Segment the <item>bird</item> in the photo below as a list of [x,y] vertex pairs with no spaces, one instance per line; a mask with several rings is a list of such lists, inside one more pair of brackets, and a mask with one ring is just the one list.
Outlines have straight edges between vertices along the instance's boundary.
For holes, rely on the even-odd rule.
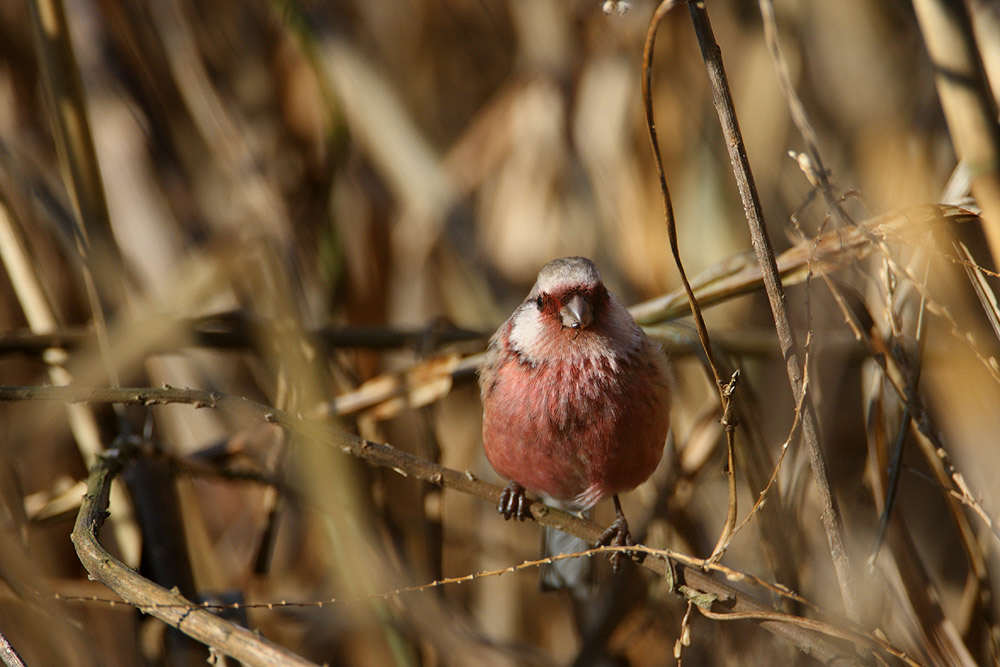
[[[529,492],[561,508],[585,514],[604,498],[613,498],[616,516],[597,544],[624,546],[634,545],[618,496],[647,480],[659,463],[670,425],[669,406],[671,397],[668,362],[660,347],[648,338],[618,299],[606,288],[595,264],[585,257],[564,257],[545,263],[527,297],[491,337],[478,377],[483,409],[483,445],[487,459],[498,474],[510,481],[501,494],[498,509],[505,519],[524,520],[530,516]],[[572,587],[584,566],[571,560],[559,560],[542,579],[544,588]],[[566,552],[583,542],[559,532],[544,534],[542,546]],[[613,570],[617,571],[620,553],[611,556]]]

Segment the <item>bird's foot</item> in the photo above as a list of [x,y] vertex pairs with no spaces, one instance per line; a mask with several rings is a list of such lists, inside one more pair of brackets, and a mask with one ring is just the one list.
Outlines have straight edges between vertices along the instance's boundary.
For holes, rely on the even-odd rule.
[[530,502],[526,497],[524,487],[515,482],[511,481],[505,488],[501,494],[498,506],[498,512],[504,516],[505,520],[509,520],[512,518],[522,521],[532,516],[529,509]]
[[[627,521],[622,510],[618,497],[614,495],[614,500],[616,512],[616,518],[602,534],[598,540],[595,546],[631,547],[636,544],[631,535]],[[645,558],[646,554],[639,552],[616,551],[610,555],[610,561],[613,573],[617,573],[620,569],[621,557],[628,556],[640,564]]]

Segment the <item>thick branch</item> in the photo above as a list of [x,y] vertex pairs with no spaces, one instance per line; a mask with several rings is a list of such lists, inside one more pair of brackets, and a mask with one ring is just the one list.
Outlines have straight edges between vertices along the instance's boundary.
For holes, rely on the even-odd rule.
[[0,633],[0,659],[6,667],[25,667],[23,660],[14,647],[4,635]]
[[225,620],[191,602],[180,594],[157,585],[130,569],[105,550],[96,537],[107,515],[111,481],[122,469],[126,453],[118,451],[103,457],[93,466],[88,481],[88,490],[84,497],[71,537],[81,562],[92,577],[106,585],[131,604],[222,653],[249,665],[309,665],[314,664],[243,627]]

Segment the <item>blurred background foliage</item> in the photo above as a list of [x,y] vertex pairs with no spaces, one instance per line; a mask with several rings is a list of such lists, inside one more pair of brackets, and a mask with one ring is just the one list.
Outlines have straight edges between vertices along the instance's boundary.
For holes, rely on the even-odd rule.
[[[196,387],[245,396],[301,414],[338,413],[344,428],[495,482],[481,451],[479,398],[468,359],[525,295],[542,263],[570,253],[592,257],[623,302],[636,303],[677,289],[640,99],[641,49],[653,3],[635,0],[624,14],[602,12],[597,0],[327,0],[230,2],[73,0],[64,4],[76,61],[59,60],[58,43],[33,40],[32,9],[50,2],[0,1],[0,196],[8,251],[0,284],[0,329],[63,335],[48,352],[11,339],[0,358],[2,384],[80,383]],[[157,664],[204,660],[203,655],[127,605],[53,603],[46,594],[109,596],[104,587],[87,581],[68,539],[88,462],[125,430],[149,439],[160,454],[125,477],[127,491],[113,496],[107,540],[128,564],[196,599],[209,593],[253,601],[363,597],[356,604],[246,611],[251,628],[310,659],[331,664],[671,664],[686,605],[645,572],[605,576],[590,605],[575,606],[566,594],[542,594],[531,571],[382,600],[364,597],[405,585],[514,564],[537,556],[538,526],[505,524],[488,503],[290,441],[274,426],[234,422],[219,413],[182,406],[119,410],[16,402],[0,406],[0,473],[6,553],[0,556],[0,629],[30,664]],[[830,280],[886,345],[909,346],[912,367],[921,366],[913,334],[921,293],[929,296],[919,389],[932,431],[939,434],[978,507],[953,509],[958,481],[945,490],[910,432],[890,537],[874,570],[866,569],[883,504],[885,467],[903,410],[821,279],[789,290],[789,303],[801,336],[811,330],[810,383],[864,605],[860,621],[921,661],[956,664],[991,662],[998,540],[988,520],[1000,508],[996,342],[950,243],[965,240],[978,263],[992,267],[980,230],[971,224],[900,243],[841,269]],[[792,79],[814,125],[831,178],[856,220],[939,201],[957,162],[916,18],[908,3],[776,1],[777,20]],[[685,10],[665,20],[657,41],[653,102],[687,270],[696,275],[748,250],[748,236],[699,51]],[[716,0],[709,3],[772,240],[779,251],[832,229],[825,207],[789,151],[803,151],[765,45],[757,3]],[[718,405],[682,320],[664,340],[675,361],[674,435],[658,473],[624,501],[651,544],[707,556],[725,517],[727,499]],[[792,425],[794,409],[764,298],[753,293],[705,311],[729,364],[743,369],[738,464],[741,517],[754,501]],[[724,562],[795,589],[835,615],[841,607],[804,455],[794,439],[770,503],[736,538]],[[692,664],[776,664],[810,660],[752,623],[719,623],[694,616],[683,660]],[[88,193],[66,177],[73,155],[53,129],[64,100],[45,83],[45,60],[74,67],[61,75],[80,81],[90,124],[74,131],[93,140],[107,222],[82,203]],[[280,484],[237,482],[184,467],[191,462],[250,467]],[[313,332],[355,332],[354,344],[322,344]],[[983,27],[979,43],[988,67],[1000,46]],[[895,262],[929,283],[918,290],[893,270]],[[980,15],[997,22],[996,10],[972,1]],[[746,483],[753,456],[764,475]],[[397,332],[410,332],[403,344],[383,342]],[[766,512],[781,530],[760,530]],[[960,545],[977,545],[979,565]]]

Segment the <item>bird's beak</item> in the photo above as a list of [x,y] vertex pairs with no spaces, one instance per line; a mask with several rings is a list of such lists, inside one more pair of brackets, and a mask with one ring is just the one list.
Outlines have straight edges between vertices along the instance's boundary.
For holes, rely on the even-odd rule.
[[560,315],[563,326],[575,329],[586,328],[592,323],[593,317],[591,306],[588,300],[579,294],[572,294],[569,299],[564,302],[560,311]]

